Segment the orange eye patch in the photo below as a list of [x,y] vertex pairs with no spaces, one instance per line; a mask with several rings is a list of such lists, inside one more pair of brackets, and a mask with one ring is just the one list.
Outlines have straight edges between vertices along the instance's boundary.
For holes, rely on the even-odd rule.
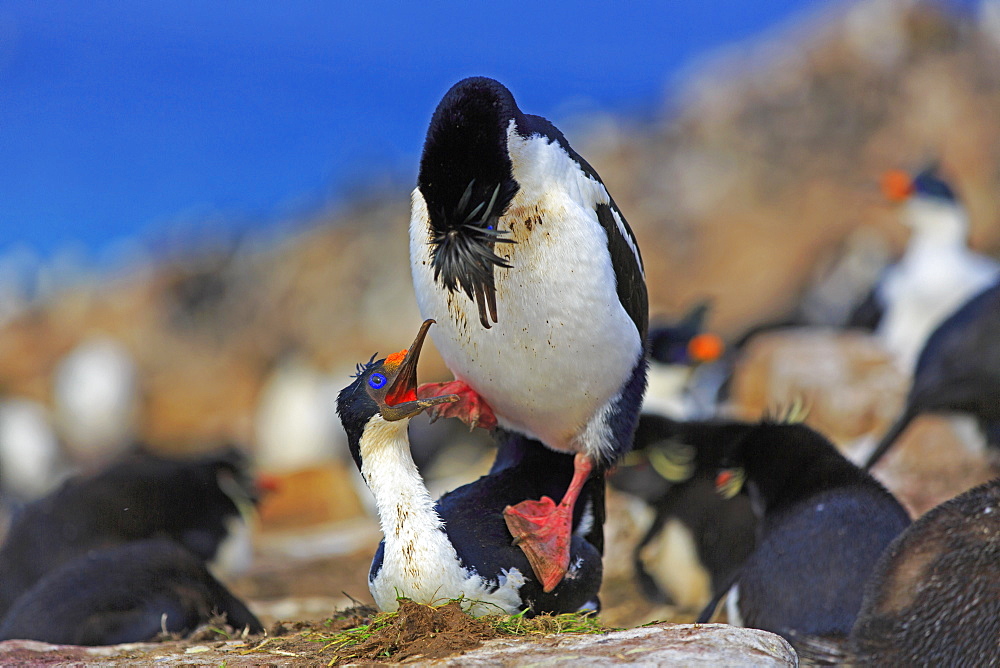
[[701,362],[709,362],[714,361],[720,357],[724,353],[725,345],[719,336],[706,333],[693,337],[688,346],[689,355],[695,360]]
[[889,170],[883,176],[881,182],[881,188],[886,198],[893,202],[899,202],[904,200],[914,192],[914,188],[912,180],[908,174],[900,170]]

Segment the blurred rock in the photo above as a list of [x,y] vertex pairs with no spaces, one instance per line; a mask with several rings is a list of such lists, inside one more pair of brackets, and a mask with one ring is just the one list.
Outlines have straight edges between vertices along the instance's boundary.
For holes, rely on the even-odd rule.
[[995,454],[984,451],[985,442],[973,420],[967,416],[926,414],[917,418],[873,471],[874,475],[897,495],[915,518],[931,508],[973,487],[996,477]]
[[[827,435],[851,461],[859,463],[865,459],[877,441],[900,414],[910,382],[896,367],[892,357],[873,336],[860,333],[813,329],[796,329],[765,333],[751,339],[735,369],[731,385],[729,412],[746,419],[756,419],[767,413],[778,414],[799,402],[807,412],[803,422]],[[975,423],[967,417],[955,415],[925,415],[918,418],[900,438],[890,455],[873,472],[915,516],[981,482],[996,477],[992,461]]]
[[861,333],[819,329],[793,329],[757,335],[749,342],[735,369],[731,385],[731,400],[734,412],[749,420],[801,403],[808,412],[805,422],[838,443],[847,444],[872,433],[880,434],[889,427],[902,409],[909,382],[896,368],[891,357],[873,337]]
[[275,474],[275,490],[265,495],[259,506],[260,527],[265,530],[297,528],[328,523],[354,518],[365,514],[364,506],[359,498],[359,490],[352,480],[354,462],[332,461],[323,464]]
[[[780,637],[764,631],[719,625],[660,625],[601,634],[571,634],[507,638],[489,641],[478,649],[441,659],[417,661],[419,665],[448,666],[511,666],[561,664],[572,661],[574,666],[644,666],[667,665],[700,666],[798,666],[794,650]],[[0,644],[0,661],[5,665],[76,665],[83,662],[90,666],[157,664],[195,666],[276,666],[301,666],[307,659],[288,651],[270,651],[255,638],[247,642],[233,639],[224,641],[150,644],[144,643],[91,648],[53,645],[32,641],[12,640]],[[261,648],[250,653],[248,646]]]

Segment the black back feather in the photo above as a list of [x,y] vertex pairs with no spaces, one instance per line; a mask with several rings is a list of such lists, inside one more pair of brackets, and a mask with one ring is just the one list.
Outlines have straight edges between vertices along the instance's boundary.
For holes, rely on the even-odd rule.
[[186,633],[222,614],[235,629],[249,628],[252,633],[264,632],[261,623],[228,589],[213,577],[199,558],[173,541],[161,538],[131,542],[105,549],[91,551],[61,565],[49,573],[16,601],[0,625],[0,640],[17,638],[76,645],[107,645],[151,640],[164,630],[170,633]]

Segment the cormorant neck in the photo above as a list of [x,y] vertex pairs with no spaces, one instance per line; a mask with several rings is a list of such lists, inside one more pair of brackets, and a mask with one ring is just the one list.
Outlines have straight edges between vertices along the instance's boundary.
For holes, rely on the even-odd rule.
[[362,462],[361,472],[375,499],[381,527],[388,547],[397,540],[414,540],[422,536],[439,535],[446,541],[444,534],[439,530],[443,526],[440,518],[434,508],[434,502],[412,458],[407,433],[409,420],[387,421],[377,414],[370,419],[363,432],[360,442],[360,451]]
[[906,223],[914,231],[909,245],[920,248],[939,249],[943,246],[965,246],[968,236],[969,222],[963,209],[952,203],[921,198],[910,202],[907,207]]

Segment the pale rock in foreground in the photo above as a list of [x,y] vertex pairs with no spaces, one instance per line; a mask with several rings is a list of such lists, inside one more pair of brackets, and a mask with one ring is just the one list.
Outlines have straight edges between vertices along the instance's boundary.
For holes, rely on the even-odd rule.
[[712,666],[798,666],[796,651],[783,638],[769,632],[720,624],[668,624],[664,623],[598,635],[552,635],[534,641],[517,638],[492,640],[477,649],[458,656],[427,663],[436,666],[489,666],[566,665],[571,662],[576,668],[608,666]]
[[[664,623],[598,635],[578,634],[502,638],[490,641],[475,650],[438,660],[422,661],[418,658],[407,660],[405,665],[450,666],[551,666],[572,664],[575,668],[613,666],[683,666],[687,667],[746,666],[798,666],[797,656],[791,646],[779,636],[765,631],[715,624],[696,625]],[[83,662],[90,666],[179,665],[242,668],[246,666],[302,666],[303,657],[291,653],[247,652],[247,648],[258,643],[233,640],[217,643],[190,643],[134,644],[105,647],[80,647],[52,645],[31,641],[12,640],[0,644],[0,662],[4,665],[79,665]]]

